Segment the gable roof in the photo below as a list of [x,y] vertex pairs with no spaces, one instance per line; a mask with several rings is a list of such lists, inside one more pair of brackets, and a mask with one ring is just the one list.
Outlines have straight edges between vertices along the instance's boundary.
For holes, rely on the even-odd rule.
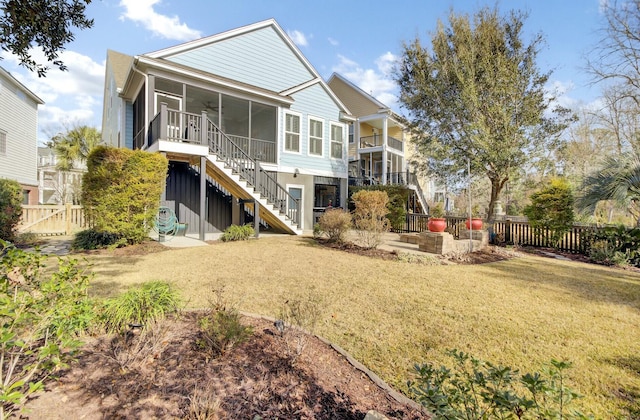
[[[345,115],[350,115],[349,110],[328,86],[321,76],[287,34],[273,18],[262,21],[227,31],[160,50],[144,54],[136,58],[143,62],[150,60],[166,60],[167,65],[173,65],[181,54],[187,53],[199,49],[204,49],[218,43],[268,28],[274,31],[308,73],[303,80],[299,78],[295,85],[287,87],[277,92],[288,99],[293,94],[315,84],[319,84]],[[231,81],[230,77],[225,77],[208,73],[212,77]],[[243,85],[250,85],[246,79]],[[192,68],[196,73],[200,71]]]
[[127,78],[128,73],[132,65],[133,61],[133,57],[113,50],[107,49],[107,62],[111,64],[111,67],[116,85],[117,88],[123,88]]
[[37,104],[44,104],[44,101],[38,97],[38,96],[25,86],[10,73],[0,66],[0,75],[4,76],[7,79],[11,82],[33,100]]

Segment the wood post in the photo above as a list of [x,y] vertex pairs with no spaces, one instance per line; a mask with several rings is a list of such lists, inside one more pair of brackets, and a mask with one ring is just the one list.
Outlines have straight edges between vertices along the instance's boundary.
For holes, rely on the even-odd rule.
[[70,235],[72,232],[72,214],[71,203],[66,203],[65,206],[65,235]]

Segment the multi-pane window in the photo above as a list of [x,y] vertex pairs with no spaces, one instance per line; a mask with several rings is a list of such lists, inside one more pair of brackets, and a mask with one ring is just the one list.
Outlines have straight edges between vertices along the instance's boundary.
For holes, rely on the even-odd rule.
[[343,128],[341,125],[331,124],[331,158],[342,159],[343,157]]
[[323,121],[310,118],[309,121],[309,154],[316,155],[322,155],[323,129]]
[[1,156],[5,156],[7,152],[6,147],[6,133],[1,131],[0,132],[0,154]]
[[285,151],[298,152],[300,151],[300,116],[292,114],[285,113]]

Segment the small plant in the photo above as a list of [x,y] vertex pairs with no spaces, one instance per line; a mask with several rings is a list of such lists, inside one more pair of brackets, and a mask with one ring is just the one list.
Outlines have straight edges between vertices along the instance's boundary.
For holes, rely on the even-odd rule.
[[441,202],[438,202],[429,207],[429,216],[435,218],[440,218],[444,217],[445,213],[443,205]]
[[236,225],[232,225],[225,229],[223,233],[220,238],[223,242],[236,241],[247,240],[255,236],[255,231],[252,226],[247,224],[242,226]]
[[388,217],[387,219],[389,198],[386,192],[382,191],[373,191],[361,190],[352,195],[352,200],[355,206],[354,215],[354,226],[359,236],[361,245],[368,249],[376,248],[382,241],[382,234],[388,230],[390,225]]
[[0,419],[10,416],[23,405],[29,395],[42,388],[44,382],[50,375],[73,359],[76,349],[81,345],[77,337],[93,323],[93,305],[87,294],[89,278],[79,267],[76,259],[61,260],[58,269],[49,276],[42,273],[46,257],[37,252],[27,253],[0,239]]
[[313,238],[317,239],[322,237],[322,236],[324,233],[319,223],[315,223],[313,229]]
[[332,209],[324,212],[319,219],[319,229],[326,234],[330,242],[341,243],[345,242],[346,235],[352,224],[352,219],[350,213],[340,209]]
[[441,260],[434,256],[430,255],[418,255],[413,253],[405,252],[400,252],[397,257],[399,261],[406,263],[415,264],[419,264],[431,266],[438,265],[442,265]]
[[437,369],[433,364],[416,365],[417,381],[408,381],[409,393],[437,417],[456,419],[462,418],[471,420],[493,418],[543,419],[587,419],[585,415],[568,407],[579,395],[566,386],[566,377],[564,372],[570,367],[570,363],[552,360],[549,367],[542,373],[522,374],[509,367],[495,365],[472,357],[460,351],[452,350],[447,352],[454,362],[454,367],[441,366]]
[[205,316],[199,320],[200,334],[198,345],[213,357],[225,354],[237,345],[243,343],[254,333],[252,328],[241,323],[241,316],[236,307],[228,303],[224,296],[224,287],[213,290],[214,297]]
[[177,293],[169,283],[158,281],[154,281],[145,283],[105,302],[102,313],[103,322],[107,332],[118,333],[122,333],[129,329],[129,324],[144,325],[151,321],[158,320],[166,316],[166,314],[177,311],[180,304],[180,300]]
[[139,368],[146,364],[151,360],[155,360],[163,351],[166,346],[167,340],[166,341],[168,331],[166,325],[161,321],[151,320],[143,326],[134,326],[122,334],[118,334],[110,340],[107,347],[104,352],[105,356],[115,361],[119,366],[122,372]]
[[221,403],[220,399],[210,392],[211,387],[204,386],[202,387],[196,387],[189,399],[190,402],[186,419],[191,420],[216,420],[220,419]]
[[306,295],[300,295],[286,300],[282,306],[278,314],[279,320],[275,323],[286,343],[288,356],[291,363],[295,364],[296,360],[302,353],[308,342],[310,335],[314,333],[316,327],[321,317],[322,302],[317,294],[312,290]]
[[17,246],[21,248],[37,246],[43,244],[43,240],[36,234],[32,232],[24,232],[15,236],[13,243]]
[[552,179],[549,185],[532,194],[531,197],[531,204],[525,207],[523,212],[529,218],[529,223],[534,230],[549,238],[551,246],[556,247],[564,237],[567,232],[571,230],[574,220],[574,198],[573,193],[569,184],[566,180],[558,178],[559,179]]
[[0,239],[7,241],[12,241],[15,239],[16,229],[22,215],[22,188],[18,182],[14,180],[0,178]]

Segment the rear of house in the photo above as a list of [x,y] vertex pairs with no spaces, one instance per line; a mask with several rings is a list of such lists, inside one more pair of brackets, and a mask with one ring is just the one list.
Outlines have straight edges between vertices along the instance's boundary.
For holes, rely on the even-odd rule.
[[347,195],[347,128],[353,117],[294,44],[274,20],[268,20],[158,51],[133,57],[111,51],[107,55],[102,136],[106,144],[163,153],[171,161],[166,187],[161,203],[173,209],[181,222],[189,223],[188,232],[201,235],[224,230],[228,225],[258,220],[263,229],[299,234],[312,228],[318,214],[328,206],[344,206]]

